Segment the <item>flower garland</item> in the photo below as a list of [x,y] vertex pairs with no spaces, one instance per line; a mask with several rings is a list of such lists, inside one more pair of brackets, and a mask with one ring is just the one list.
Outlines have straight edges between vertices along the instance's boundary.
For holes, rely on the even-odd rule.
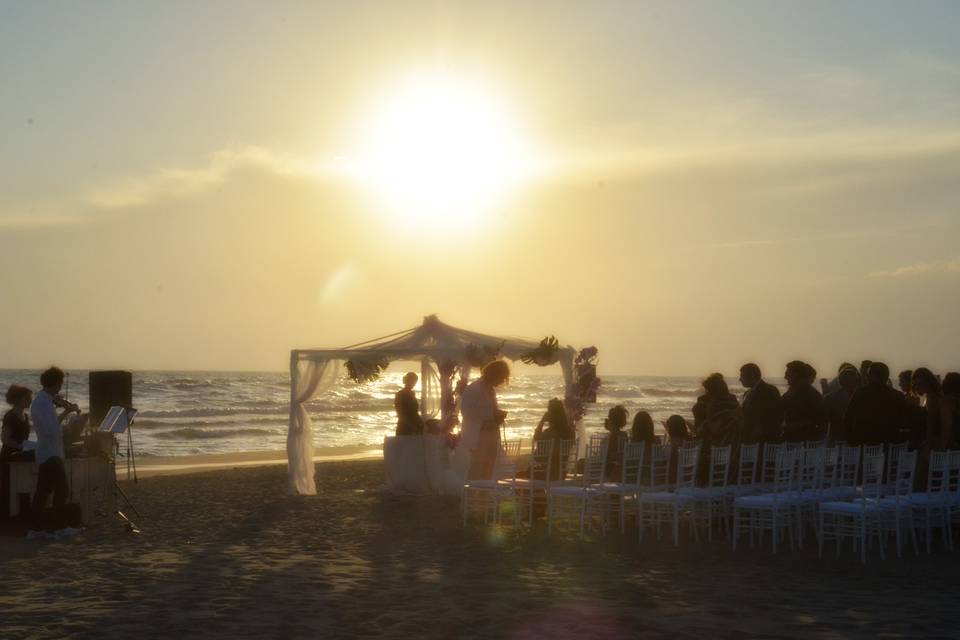
[[379,358],[368,360],[348,360],[345,365],[349,377],[356,383],[360,384],[377,380],[381,374],[389,365],[389,360],[385,358]]
[[552,335],[545,338],[540,342],[539,346],[525,353],[520,356],[521,361],[527,364],[535,364],[539,366],[548,366],[556,363],[559,358],[559,344],[557,339]]
[[597,393],[601,385],[601,380],[596,374],[597,370],[596,359],[598,355],[598,349],[592,346],[582,349],[577,355],[574,363],[573,382],[566,391],[565,402],[569,416],[574,423],[580,421],[586,413],[586,405],[597,402]]

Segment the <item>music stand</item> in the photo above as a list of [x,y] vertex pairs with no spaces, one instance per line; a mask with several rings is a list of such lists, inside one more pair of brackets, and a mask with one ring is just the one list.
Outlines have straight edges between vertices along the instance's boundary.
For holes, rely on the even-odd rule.
[[[138,411],[136,409],[117,406],[112,406],[98,428],[100,432],[110,433],[115,436],[127,433],[127,468],[128,480],[130,479],[132,466],[134,484],[138,482],[136,470],[135,455],[132,432],[132,425]],[[115,479],[114,484],[117,491],[140,518],[139,511],[119,485]],[[131,524],[129,520],[119,509],[118,514],[122,519]]]

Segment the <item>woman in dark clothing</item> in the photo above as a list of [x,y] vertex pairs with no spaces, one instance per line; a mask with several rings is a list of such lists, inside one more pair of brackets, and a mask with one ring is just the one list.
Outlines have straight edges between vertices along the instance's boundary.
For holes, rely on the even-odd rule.
[[[955,396],[945,394],[940,382],[934,374],[927,368],[919,368],[914,371],[912,382],[914,390],[923,398],[923,405],[926,415],[926,432],[924,450],[929,451],[941,451],[949,448],[954,439],[953,428],[953,419],[957,401]],[[951,388],[953,383],[951,378]]]
[[743,427],[743,414],[736,398],[730,391],[721,373],[713,373],[703,380],[702,384],[705,394],[699,398],[694,408],[696,436],[701,440],[701,446],[698,471],[698,483],[706,484],[710,471],[712,446],[724,446],[738,443]]
[[554,440],[551,461],[551,480],[558,480],[565,471],[564,466],[561,462],[561,455],[560,442],[565,440],[569,441],[576,439],[576,433],[570,422],[563,403],[559,398],[553,398],[548,403],[547,411],[538,424],[533,435],[533,441]]
[[945,398],[952,403],[952,424],[950,437],[947,443],[948,448],[954,450],[960,448],[960,373],[956,372],[949,372],[944,376],[942,384],[942,392]]
[[423,431],[423,421],[419,411],[419,407],[415,393],[413,389],[419,379],[416,373],[410,372],[403,377],[404,387],[395,396],[395,408],[398,420],[397,424],[396,435],[420,435]]
[[605,421],[605,429],[609,432],[605,476],[608,481],[620,481],[622,477],[622,462],[624,447],[627,441],[627,435],[623,430],[628,420],[628,412],[621,404],[611,408]]
[[6,401],[13,407],[3,416],[1,433],[2,447],[0,451],[0,460],[33,460],[33,451],[24,452],[23,447],[29,436],[31,428],[27,416],[27,411],[32,401],[32,391],[24,386],[12,385],[6,393]]
[[787,364],[785,375],[789,388],[782,396],[784,412],[784,441],[791,442],[818,441],[826,438],[827,419],[826,410],[822,396],[813,386],[810,381],[816,377],[816,371],[809,365],[800,361],[793,361]]
[[653,420],[649,413],[645,411],[638,411],[633,420],[630,437],[630,443],[644,443],[643,463],[640,469],[641,479],[643,483],[649,482],[650,478],[650,464],[653,445],[658,444],[659,441],[655,433]]

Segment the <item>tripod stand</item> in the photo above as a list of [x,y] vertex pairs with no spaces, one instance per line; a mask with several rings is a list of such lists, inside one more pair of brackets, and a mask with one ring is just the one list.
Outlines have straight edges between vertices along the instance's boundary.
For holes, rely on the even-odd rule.
[[[113,434],[115,450],[119,455],[120,445],[115,436],[126,434],[127,479],[129,480],[132,472],[134,483],[138,482],[136,470],[135,453],[132,431],[132,426],[137,413],[136,409],[113,406],[109,411],[100,426],[100,430]],[[122,497],[126,507],[132,510],[138,518],[142,516],[127,494],[119,485],[114,474],[114,488],[117,494]],[[116,512],[119,517],[126,522],[129,529],[134,532],[139,532],[138,528],[119,508]]]

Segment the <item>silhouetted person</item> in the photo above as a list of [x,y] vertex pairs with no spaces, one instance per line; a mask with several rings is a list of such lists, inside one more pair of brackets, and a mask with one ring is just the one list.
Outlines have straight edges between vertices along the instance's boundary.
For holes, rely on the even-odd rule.
[[33,398],[32,390],[19,385],[11,385],[6,393],[5,399],[12,408],[3,416],[0,437],[2,444],[0,451],[0,460],[9,461],[34,461],[34,451],[23,451],[24,443],[28,440],[31,429],[27,413]]
[[924,440],[925,450],[930,451],[939,451],[948,449],[953,441],[953,421],[956,402],[956,397],[944,395],[941,383],[928,368],[918,368],[913,372],[912,385],[914,389],[923,399],[923,406],[925,413],[926,432]]
[[823,398],[828,422],[828,439],[831,444],[847,441],[847,437],[844,422],[845,415],[850,401],[854,394],[861,386],[861,381],[859,371],[851,365],[841,368],[838,373],[839,389],[829,393]]
[[869,368],[874,363],[870,360],[862,360],[860,367],[861,383],[864,387],[869,381]]
[[548,403],[547,411],[538,424],[533,435],[533,441],[554,440],[553,451],[551,457],[551,470],[550,475],[553,480],[560,479],[563,469],[561,458],[560,441],[565,440],[573,440],[576,436],[575,430],[570,422],[562,400],[553,397]]
[[708,480],[712,447],[738,443],[743,429],[743,414],[735,396],[730,391],[721,373],[713,373],[706,377],[701,383],[706,393],[699,398],[693,409],[696,435],[701,442],[698,478],[701,485]]
[[925,412],[922,406],[921,398],[915,393],[912,383],[913,370],[908,369],[901,371],[898,375],[898,385],[907,405],[905,426],[909,433],[908,441],[913,449],[919,449],[924,441],[926,431]]
[[889,386],[889,368],[882,362],[873,362],[870,366],[867,383],[854,393],[849,403],[844,421],[844,426],[848,443],[854,445],[872,445],[908,441],[910,436],[908,424],[908,406],[902,393]]
[[676,482],[677,475],[678,455],[678,451],[685,443],[694,440],[686,421],[681,415],[671,415],[664,424],[670,449],[668,465],[668,481],[672,483]]
[[496,360],[483,367],[480,378],[470,383],[461,394],[461,411],[462,417],[461,436],[455,452],[455,462],[458,467],[462,465],[461,456],[467,453],[470,459],[468,479],[491,478],[500,444],[500,427],[505,421],[507,413],[499,408],[497,400],[497,388],[507,383],[510,377],[509,365],[505,361]]
[[645,411],[638,411],[635,415],[632,424],[630,438],[630,443],[637,443],[641,442],[650,444],[654,444],[658,442],[655,432],[654,422],[649,413]]
[[624,447],[627,441],[627,435],[623,430],[628,420],[628,411],[621,405],[617,405],[609,410],[607,419],[605,420],[604,427],[608,432],[608,443],[605,475],[608,481],[619,481],[622,476],[622,459]]
[[953,412],[951,434],[947,446],[952,450],[960,449],[960,373],[956,372],[949,372],[944,377],[942,383],[942,390],[944,398],[951,402],[953,407]]
[[413,389],[419,380],[415,372],[408,372],[403,379],[404,387],[395,394],[394,404],[397,416],[396,436],[422,434],[424,425],[415,393]]
[[784,410],[784,440],[788,442],[819,441],[826,437],[826,414],[822,396],[812,385],[812,381],[815,377],[815,370],[809,365],[801,361],[792,361],[786,365],[785,377],[789,387],[782,397]]
[[742,440],[747,445],[761,442],[772,443],[780,442],[782,438],[783,406],[780,392],[776,387],[763,380],[760,368],[755,363],[747,363],[740,368],[740,382],[746,389],[742,400],[743,428]]
[[838,375],[834,377],[827,382],[826,389],[823,395],[825,396],[830,393],[839,390],[841,387],[839,379],[839,372],[843,371],[846,368],[852,368],[856,370],[858,368],[850,362],[843,362],[838,368]]
[[[65,468],[64,439],[64,430],[60,423],[72,412],[80,413],[75,405],[67,405],[58,397],[66,374],[58,368],[52,367],[42,373],[40,378],[42,390],[38,392],[31,405],[30,415],[33,426],[37,436],[36,461],[38,465],[38,475],[37,488],[31,506],[31,514],[34,519],[34,527],[38,529],[42,518],[41,513],[52,493],[54,507],[61,507],[67,502],[68,484]],[[57,407],[64,409],[57,415]]]

